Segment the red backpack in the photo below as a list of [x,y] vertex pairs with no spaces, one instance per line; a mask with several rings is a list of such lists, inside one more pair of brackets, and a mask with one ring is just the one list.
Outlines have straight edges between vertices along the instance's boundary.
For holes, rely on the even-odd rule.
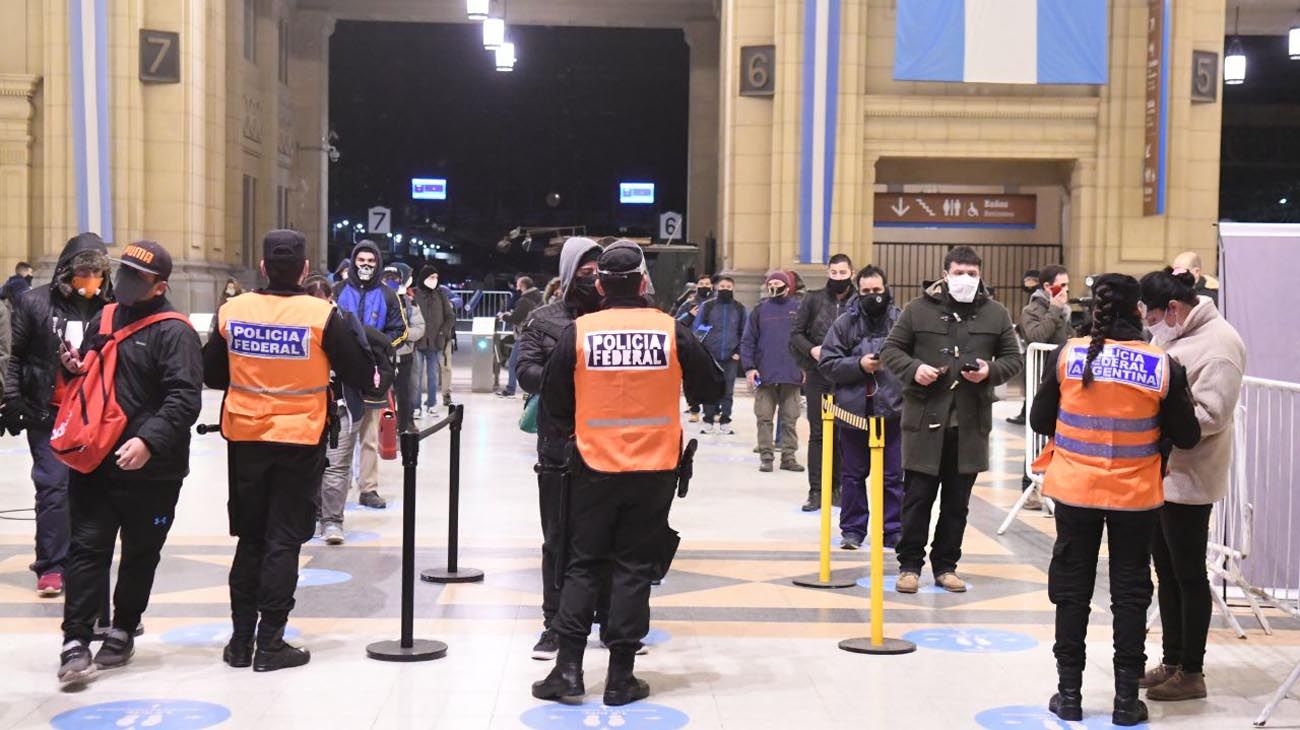
[[55,457],[74,470],[88,474],[98,468],[117,443],[126,427],[127,418],[116,399],[115,373],[117,364],[117,346],[138,331],[161,321],[172,319],[190,323],[185,316],[177,312],[162,312],[138,320],[115,332],[111,328],[117,304],[109,304],[102,309],[99,333],[109,338],[100,347],[89,352],[84,360],[82,373],[70,379],[54,423],[50,444]]

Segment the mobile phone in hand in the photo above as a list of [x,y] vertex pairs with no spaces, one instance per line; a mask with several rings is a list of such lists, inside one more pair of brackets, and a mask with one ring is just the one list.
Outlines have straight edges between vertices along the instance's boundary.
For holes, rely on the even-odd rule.
[[982,368],[977,364],[972,364],[968,363],[961,366],[961,372],[977,372]]

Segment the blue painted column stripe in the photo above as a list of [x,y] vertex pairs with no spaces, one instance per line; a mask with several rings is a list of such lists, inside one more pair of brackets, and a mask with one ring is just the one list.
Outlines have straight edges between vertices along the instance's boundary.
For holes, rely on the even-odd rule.
[[805,262],[811,261],[812,241],[812,209],[814,116],[816,45],[817,0],[805,0],[803,52],[801,143],[799,217],[799,261]]
[[78,231],[95,231],[111,242],[113,236],[112,189],[110,147],[108,49],[108,0],[68,0],[69,40],[73,149]]
[[824,221],[821,244],[821,262],[826,263],[830,256],[830,240],[831,236],[836,154],[839,68],[840,38],[840,0],[828,0],[828,37],[826,66],[827,70],[827,78],[825,96],[826,104],[825,125],[825,161],[823,203],[824,209],[822,213]]

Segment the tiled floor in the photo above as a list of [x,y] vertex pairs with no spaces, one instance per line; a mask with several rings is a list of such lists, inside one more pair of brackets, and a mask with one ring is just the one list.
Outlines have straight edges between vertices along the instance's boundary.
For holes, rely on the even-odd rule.
[[[55,679],[61,601],[36,599],[28,571],[32,523],[0,520],[0,728],[200,728],[219,723],[238,728],[670,728],[1059,728],[1042,709],[1053,688],[1052,613],[1045,586],[1054,523],[1029,512],[1002,538],[993,532],[1017,494],[1022,438],[1001,420],[1019,404],[998,404],[994,467],[977,485],[961,570],[972,586],[964,596],[926,590],[915,596],[885,595],[886,634],[916,639],[922,648],[907,656],[875,657],[842,652],[836,642],[867,633],[868,588],[828,591],[796,588],[791,579],[816,573],[818,518],[798,511],[806,489],[805,474],[757,472],[750,398],[737,398],[737,435],[703,437],[691,495],[674,506],[672,522],[684,539],[672,572],[654,594],[653,650],[637,667],[655,692],[649,701],[617,710],[600,706],[606,654],[595,645],[587,655],[588,705],[571,708],[534,701],[527,686],[549,668],[528,658],[540,624],[539,536],[531,438],[514,427],[521,401],[466,394],[460,564],[485,570],[485,583],[443,587],[422,583],[415,585],[416,636],[447,641],[448,657],[425,664],[389,664],[366,659],[366,643],[398,636],[401,466],[386,461],[381,468],[388,511],[352,509],[347,514],[347,546],[308,545],[303,552],[303,581],[291,625],[314,654],[307,668],[263,675],[222,666],[219,650],[229,621],[225,579],[234,543],[225,533],[224,445],[217,436],[196,437],[193,461],[133,664],[75,692],[61,692]],[[1238,641],[1216,619],[1207,663],[1210,700],[1152,707],[1152,725],[1186,728],[1246,727],[1300,655],[1300,625],[1278,615],[1271,638],[1243,619],[1250,638]],[[417,568],[445,562],[448,437],[441,433],[423,442],[417,509]],[[1107,600],[1099,588],[1089,646],[1094,658],[1085,679],[1085,728],[1108,727],[1111,676]],[[23,439],[0,440],[0,510],[30,505],[29,459]],[[835,551],[835,575],[866,581],[868,553]],[[1300,727],[1300,700],[1291,697],[1277,711],[1270,727]],[[209,394],[203,422],[215,420],[216,396]],[[897,566],[886,556],[887,587]],[[1158,626],[1148,651],[1158,651]]]

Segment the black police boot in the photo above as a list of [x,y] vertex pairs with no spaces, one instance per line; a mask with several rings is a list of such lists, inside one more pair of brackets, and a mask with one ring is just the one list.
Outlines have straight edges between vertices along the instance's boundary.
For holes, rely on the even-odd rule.
[[585,639],[576,639],[562,635],[559,639],[559,649],[555,667],[544,679],[532,684],[532,695],[538,699],[566,702],[580,702],[585,693],[582,661],[586,643]]
[[1050,698],[1048,710],[1064,721],[1082,721],[1082,699],[1081,694],[1082,670],[1064,667],[1058,664],[1058,691]]
[[647,698],[650,693],[648,683],[634,676],[635,649],[621,648],[617,650],[611,650],[610,659],[603,699],[605,705],[612,706],[620,706]]
[[133,637],[132,633],[120,628],[112,628],[106,636],[100,648],[96,653],[93,660],[95,665],[98,669],[111,669],[124,666],[130,661],[134,654]]
[[224,663],[233,668],[246,668],[252,665],[254,649],[254,641],[251,635],[245,637],[233,635],[223,650],[222,659]]
[[302,666],[309,662],[311,656],[308,650],[292,646],[283,641],[284,628],[283,624],[268,630],[265,620],[258,630],[257,645],[253,660],[253,668],[255,672],[266,672]]
[[1139,699],[1139,688],[1138,684],[1142,676],[1141,671],[1123,670],[1117,668],[1115,672],[1115,686],[1116,692],[1112,717],[1112,724],[1119,726],[1134,726],[1147,721],[1149,717],[1148,710],[1144,702]]
[[820,490],[810,490],[806,501],[801,507],[801,511],[806,512],[812,512],[819,511],[821,507],[821,494]]

